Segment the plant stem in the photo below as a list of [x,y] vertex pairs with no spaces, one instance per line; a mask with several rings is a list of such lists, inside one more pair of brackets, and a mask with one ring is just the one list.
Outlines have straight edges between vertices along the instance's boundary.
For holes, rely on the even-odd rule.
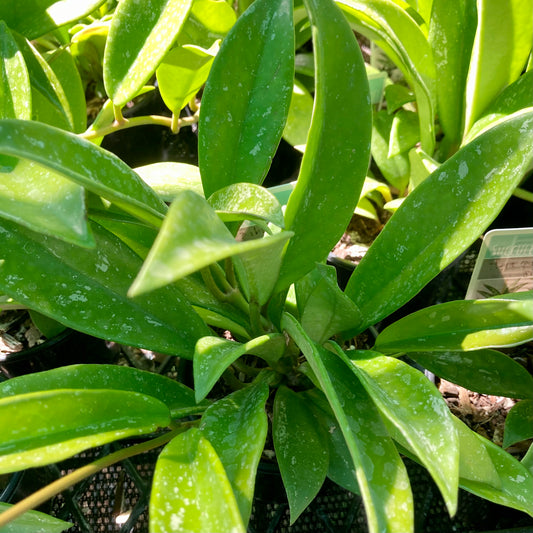
[[533,203],[533,192],[531,192],[519,187],[518,187],[514,190],[513,195],[519,198],[527,201]]
[[165,444],[189,426],[182,426],[152,440],[119,450],[111,454],[101,458],[70,473],[53,482],[32,494],[19,502],[6,511],[0,514],[0,528],[1,528],[26,512],[34,508],[86,478],[113,464],[134,456],[159,447]]

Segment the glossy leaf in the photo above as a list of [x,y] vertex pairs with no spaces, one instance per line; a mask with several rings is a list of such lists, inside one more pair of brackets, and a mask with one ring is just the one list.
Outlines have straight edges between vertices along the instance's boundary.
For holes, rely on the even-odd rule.
[[423,149],[428,153],[432,154],[435,144],[434,118],[435,114],[435,69],[429,44],[427,39],[419,25],[409,15],[403,8],[396,3],[385,0],[336,0],[345,13],[352,27],[370,39],[381,48],[402,71],[415,92],[420,122],[421,144]]
[[57,462],[90,448],[130,436],[152,433],[160,427],[166,427],[170,421],[168,408],[157,399],[144,395],[131,392],[107,390],[88,390],[60,389],[62,390],[34,392],[0,399],[0,419],[3,430],[0,436],[0,473],[6,473]]
[[434,60],[436,73],[436,88],[439,120],[451,152],[455,152],[460,144],[463,132],[465,98],[464,94],[469,64],[477,23],[476,0],[458,0],[451,2],[444,0],[433,0],[433,9],[429,23],[429,40]]
[[[29,511],[4,526],[0,530],[1,533],[60,533],[70,528],[73,524],[56,518],[38,511]],[[12,507],[12,504],[0,502],[0,514]]]
[[339,288],[337,282],[335,268],[329,266],[317,264],[316,268],[303,278],[297,282],[295,288],[302,327],[313,341],[321,344],[334,335],[346,330],[353,329],[362,319],[359,311],[355,305]]
[[497,97],[482,114],[469,131],[464,142],[469,142],[487,128],[491,127],[499,120],[524,108],[533,107],[533,70],[530,70],[521,76],[504,90]]
[[283,214],[279,202],[273,194],[263,187],[250,183],[235,183],[218,190],[208,198],[209,204],[216,210],[218,215],[223,221],[227,222],[231,221],[256,220],[273,223],[280,227],[284,226]]
[[309,129],[311,124],[313,109],[313,97],[302,83],[295,79],[293,89],[287,120],[283,133],[283,138],[296,149],[301,152],[305,151]]
[[406,104],[411,103],[416,101],[414,93],[408,88],[399,84],[395,83],[385,87],[384,93],[387,104],[387,108],[386,110],[388,114],[392,114],[401,108]]
[[244,344],[224,339],[219,337],[209,336],[204,337],[197,342],[195,351],[193,368],[196,400],[200,401],[207,395],[226,369],[241,356],[248,353],[252,353],[257,349],[268,344],[273,339],[279,338],[279,334],[268,334],[256,338]]
[[515,114],[475,139],[442,165],[410,194],[388,222],[352,275],[344,292],[357,303],[365,319],[362,330],[386,316],[406,302],[472,243],[493,220],[519,183],[533,156],[533,146],[530,141],[533,131],[533,110],[529,109]]
[[310,365],[336,417],[350,453],[353,470],[358,482],[365,507],[370,533],[400,531],[412,531],[414,526],[412,496],[407,473],[398,453],[383,424],[381,417],[372,400],[356,377],[339,357],[312,342],[292,316],[285,313],[281,325],[291,336],[302,351]]
[[195,0],[192,6],[191,13],[209,32],[220,35],[227,34],[235,22],[237,17],[235,12],[230,2],[225,1],[221,2],[217,0]]
[[165,447],[156,464],[150,499],[149,512],[150,521],[149,525],[151,533],[167,533],[171,531],[186,531],[190,533],[206,533],[229,531],[236,533],[245,533],[245,529],[233,491],[223,466],[213,447],[200,430],[194,428],[177,436]]
[[419,121],[416,113],[402,109],[395,113],[392,123],[390,136],[388,158],[393,157],[399,154],[407,151],[413,147],[419,142],[420,136]]
[[437,389],[422,374],[405,363],[394,358],[368,351],[368,352],[345,353],[351,358],[352,368],[380,410],[401,432],[408,441],[432,476],[444,497],[449,512],[453,514],[456,510],[457,502],[459,447],[450,412]]
[[129,292],[132,296],[161,287],[201,269],[219,260],[248,251],[260,249],[269,245],[277,236],[237,242],[224,224],[205,200],[193,192],[184,190],[174,200],[153,247]]
[[411,190],[415,188],[436,170],[440,165],[439,163],[429,156],[419,148],[414,148],[409,151],[409,159],[411,170],[409,181],[409,185]]
[[423,367],[442,378],[461,386],[469,390],[485,394],[515,398],[533,398],[533,378],[525,368],[510,357],[498,351],[486,349],[466,352],[451,351],[437,352],[409,352],[409,357],[417,362]]
[[20,0],[15,3],[3,1],[0,5],[0,16],[9,26],[29,39],[34,39],[52,31],[58,27],[81,19],[98,8],[106,0]]
[[475,121],[499,93],[508,85],[517,79],[522,72],[532,48],[531,36],[533,32],[533,6],[529,0],[513,0],[503,3],[493,0],[478,0],[478,22],[474,40],[466,85],[465,104],[465,133],[469,131]]
[[191,357],[197,339],[211,332],[194,312],[177,287],[169,287],[146,296],[132,299],[127,297],[126,293],[141,265],[141,258],[116,237],[96,225],[92,226],[97,246],[92,249],[84,249],[31,232],[6,221],[0,221],[0,248],[3,261],[0,265],[0,290],[12,296],[18,301],[70,327],[99,337],[129,345],[138,346],[169,354]]
[[509,412],[506,418],[504,432],[503,447],[506,448],[520,441],[533,438],[533,400],[524,400],[517,403]]
[[276,393],[273,410],[273,439],[276,456],[289,503],[291,523],[292,525],[316,496],[323,484],[328,470],[329,452],[325,430],[317,424],[312,412],[308,408],[304,399],[287,387],[279,387]]
[[36,122],[13,120],[0,121],[0,152],[36,163],[48,170],[58,173],[67,179],[111,201],[129,213],[153,225],[159,226],[166,210],[166,206],[157,196],[130,168],[117,157],[87,141],[64,131]]
[[323,261],[341,236],[351,217],[357,203],[369,163],[371,129],[371,113],[368,83],[360,49],[354,36],[342,13],[332,0],[322,1],[310,0],[305,2],[313,30],[313,42],[315,57],[315,103],[311,127],[297,183],[289,199],[285,214],[286,228],[295,233],[286,250],[277,289],[282,290],[311,270],[316,262]]
[[502,299],[471,300],[448,302],[423,309],[404,317],[386,328],[379,334],[375,346],[377,350],[386,352],[449,351],[467,351],[482,348],[514,346],[533,339],[533,306],[531,298],[521,301]]
[[194,396],[194,392],[184,385],[165,376],[155,373],[124,366],[99,364],[83,365],[79,364],[61,367],[56,369],[26,375],[11,379],[0,384],[0,398],[32,392],[62,389],[108,389],[135,392],[156,398],[165,404],[171,412],[171,416],[175,418],[197,406]]
[[165,202],[171,202],[179,192],[185,189],[194,191],[203,197],[203,189],[199,169],[197,166],[191,164],[176,162],[158,162],[133,169]]
[[218,50],[218,42],[207,51],[199,47],[185,46],[177,46],[169,51],[159,65],[156,72],[158,84],[163,101],[174,114],[178,114],[183,109],[202,87],[207,78],[214,58]]
[[233,183],[242,182],[261,183],[266,174],[281,137],[289,106],[293,82],[294,35],[292,13],[292,0],[256,0],[237,21],[223,42],[213,65],[203,93],[199,127],[199,162],[205,194],[209,196],[217,190]]
[[0,118],[6,118],[31,119],[31,89],[28,71],[23,56],[4,21],[0,21]]
[[103,74],[106,91],[116,107],[122,107],[138,93],[154,73],[160,63],[172,46],[191,8],[192,0],[152,0],[149,4],[139,5],[136,0],[122,0],[114,13],[105,49]]
[[268,423],[265,408],[269,390],[267,384],[262,382],[257,384],[253,384],[242,390],[232,393],[209,407],[202,417],[200,425],[203,434],[212,445],[219,457],[222,463],[233,490],[244,524],[247,524],[250,516],[255,485],[256,473],[264,446],[268,428]]

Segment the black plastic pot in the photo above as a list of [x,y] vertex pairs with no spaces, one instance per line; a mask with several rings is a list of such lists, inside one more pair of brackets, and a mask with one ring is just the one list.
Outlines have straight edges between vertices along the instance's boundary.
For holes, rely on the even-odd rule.
[[7,378],[11,378],[26,374],[78,363],[113,363],[113,355],[106,345],[106,341],[70,329],[66,330],[41,344],[25,350],[7,355],[4,359],[0,359],[0,374]]

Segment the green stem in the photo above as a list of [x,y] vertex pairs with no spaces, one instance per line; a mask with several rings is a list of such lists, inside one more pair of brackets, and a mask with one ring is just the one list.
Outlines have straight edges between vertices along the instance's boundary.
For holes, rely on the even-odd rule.
[[513,195],[519,198],[527,201],[533,203],[533,192],[531,192],[519,187],[518,187],[514,190]]
[[181,427],[174,430],[152,440],[119,450],[111,454],[101,458],[70,473],[53,482],[32,494],[14,505],[6,511],[0,514],[0,528],[17,518],[26,512],[37,507],[48,500],[86,478],[113,464],[134,456],[159,447],[165,444],[171,440],[177,435],[187,429],[189,425],[182,425]]

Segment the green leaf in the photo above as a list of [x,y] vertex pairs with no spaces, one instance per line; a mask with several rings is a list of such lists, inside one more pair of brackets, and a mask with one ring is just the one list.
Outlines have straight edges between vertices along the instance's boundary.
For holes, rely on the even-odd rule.
[[4,21],[0,21],[0,118],[6,118],[31,119],[31,89],[28,71],[23,56]]
[[[286,228],[295,233],[287,248],[281,270],[277,289],[282,290],[312,269],[315,263],[323,261],[341,236],[349,221],[357,204],[369,162],[371,129],[371,112],[369,91],[365,68],[360,49],[354,36],[342,13],[332,0],[322,1],[310,0],[306,3],[313,31],[313,43],[315,55],[315,103],[311,127],[297,183],[289,199],[285,214]],[[346,117],[357,117],[351,121]]]
[[509,412],[506,418],[505,424],[503,444],[503,448],[507,448],[520,441],[533,438],[533,400],[524,400],[517,403]]
[[73,58],[69,50],[65,48],[54,51],[49,55],[44,56],[47,62],[55,74],[69,104],[69,111],[71,115],[72,125],[72,131],[77,134],[85,131],[87,124],[87,108],[85,94],[80,75]]
[[223,42],[214,62],[203,93],[199,127],[199,162],[205,194],[209,196],[218,189],[237,182],[261,183],[266,174],[281,137],[289,106],[293,83],[294,36],[291,0],[256,0],[237,21]]
[[61,239],[79,246],[89,247],[94,246],[94,241],[89,231],[85,209],[85,193],[82,187],[66,179],[62,174],[48,169],[42,165],[26,159],[19,159],[17,164],[11,172],[1,174],[0,197],[0,216],[38,232]]
[[407,154],[401,153],[390,158],[388,156],[391,130],[394,117],[384,110],[374,113],[373,118],[371,153],[373,158],[378,167],[388,182],[402,192],[406,189],[409,182],[410,170],[409,160]]
[[386,0],[336,0],[345,13],[352,27],[370,39],[384,51],[389,57],[402,71],[415,92],[420,122],[421,145],[426,152],[432,154],[435,144],[435,130],[434,126],[435,108],[435,68],[429,43],[421,28],[409,14],[397,3]]
[[0,398],[12,396],[25,393],[61,389],[105,389],[135,392],[156,398],[165,404],[171,412],[171,417],[176,418],[197,405],[194,396],[194,392],[183,384],[159,374],[125,366],[97,364],[92,365],[72,365],[46,371],[26,375],[11,379],[0,384]]
[[414,93],[408,88],[399,84],[395,83],[385,87],[384,92],[387,103],[387,108],[386,110],[388,114],[392,114],[401,108],[406,104],[416,101]]
[[273,333],[258,337],[244,344],[227,340],[223,338],[211,336],[207,336],[199,339],[196,345],[194,356],[193,371],[195,387],[195,395],[197,401],[203,400],[226,369],[241,356],[248,353],[252,353],[263,346],[267,347],[268,343],[272,340],[276,341],[281,335]]
[[503,118],[524,108],[533,107],[533,69],[522,75],[513,83],[500,93],[498,97],[493,101],[472,127],[465,138],[464,143],[470,142],[474,138],[486,129],[493,126],[495,123]]
[[199,168],[191,164],[176,162],[158,162],[133,169],[141,178],[146,183],[158,194],[160,198],[166,202],[172,202],[179,192],[185,189],[193,191],[203,197],[203,190]]
[[417,113],[402,109],[394,114],[390,134],[388,158],[390,158],[407,151],[418,143],[420,139],[420,134],[419,123]]
[[419,372],[400,360],[369,351],[354,352],[345,352],[351,360],[351,367],[366,389],[368,393],[382,413],[392,424],[396,426],[414,450],[435,481],[443,496],[450,514],[454,514],[457,507],[457,493],[459,473],[459,445],[450,412],[438,390]]
[[447,351],[466,351],[494,347],[511,347],[533,339],[533,306],[530,296],[529,300],[486,299],[448,302],[423,309],[402,318],[389,326],[379,334],[375,346],[378,351],[390,352]]
[[[73,524],[56,518],[38,511],[28,511],[21,516],[0,528],[0,533],[60,533],[70,528]],[[0,514],[12,507],[12,504],[0,502]]]
[[476,2],[472,0],[458,0],[451,2],[444,0],[433,0],[433,8],[429,25],[429,40],[434,60],[436,75],[436,88],[439,122],[446,137],[446,141],[450,146],[450,152],[455,152],[460,144],[463,132],[465,98],[464,94],[469,64],[477,23]]
[[136,0],[121,0],[113,16],[105,49],[103,74],[106,91],[116,107],[122,107],[138,93],[154,73],[157,67],[170,49],[188,15],[193,0],[153,0],[148,4],[139,5]]
[[272,427],[274,445],[276,456],[289,503],[291,524],[293,524],[318,493],[324,482],[328,470],[329,456],[326,437],[324,429],[318,425],[304,398],[286,387],[282,386],[277,391],[274,402]]
[[232,487],[244,524],[247,524],[250,516],[255,485],[256,473],[264,446],[268,428],[268,423],[265,407],[269,390],[265,382],[260,382],[249,386],[244,389],[233,393],[218,401],[206,410],[201,420],[200,427],[203,434],[212,445],[221,461]]
[[228,531],[236,533],[245,533],[245,529],[233,491],[223,466],[213,447],[199,429],[194,428],[177,436],[165,447],[156,464],[150,499],[149,512],[150,521],[149,525],[151,533],[167,533],[171,531],[186,531],[192,533],[208,533]]
[[295,286],[301,325],[312,340],[320,345],[335,334],[354,328],[362,319],[359,311],[355,305],[338,287],[335,268],[331,266],[317,264],[314,270],[297,282]]
[[465,102],[465,133],[469,131],[474,122],[501,91],[520,76],[525,66],[532,47],[531,36],[533,32],[533,5],[527,0],[513,0],[503,3],[493,0],[478,0],[478,22],[471,57],[466,85]]
[[9,26],[29,39],[34,39],[42,36],[52,31],[58,27],[81,19],[96,10],[106,0],[21,0],[14,4],[10,2],[1,2],[0,7],[0,16]]
[[2,120],[0,124],[0,152],[37,163],[47,170],[55,172],[96,194],[102,196],[136,217],[158,227],[166,211],[166,206],[157,196],[130,168],[117,157],[87,141],[67,132],[36,122],[13,120]]
[[261,186],[250,183],[235,183],[214,192],[208,199],[209,204],[216,210],[219,217],[225,222],[246,220],[270,222],[282,228],[284,227],[284,220],[281,205],[273,194],[269,191]]
[[394,445],[372,400],[356,377],[339,357],[312,342],[294,318],[288,314],[283,314],[282,324],[302,351],[310,365],[336,417],[350,453],[353,470],[358,482],[365,507],[370,533],[400,531],[412,531],[414,527],[412,495],[406,470]]
[[533,133],[533,110],[529,109],[515,114],[475,139],[442,165],[410,194],[388,222],[352,275],[344,292],[357,304],[365,318],[362,330],[386,316],[404,304],[477,238],[497,215],[520,181],[533,156],[533,146],[530,140]]
[[439,163],[429,156],[419,148],[415,148],[409,151],[409,159],[411,170],[409,181],[409,184],[412,191],[415,188],[437,169],[440,165]]
[[211,333],[176,287],[169,287],[146,296],[132,299],[127,297],[127,291],[142,262],[138,255],[116,237],[94,224],[92,228],[97,247],[90,249],[84,249],[31,232],[11,223],[0,221],[0,248],[3,261],[0,265],[0,290],[12,296],[18,301],[70,327],[99,337],[129,345],[139,346],[157,351],[191,358],[197,338]]
[[215,0],[194,0],[192,7],[192,15],[211,33],[217,34],[221,36],[227,34],[230,30],[237,18],[236,14],[230,2]]
[[201,269],[219,260],[235,255],[269,246],[278,236],[239,242],[233,236],[206,201],[194,192],[184,190],[174,200],[157,238],[143,266],[131,288],[130,294],[135,295],[161,287]]
[[145,395],[132,392],[105,390],[79,390],[69,389],[35,392],[0,399],[0,420],[3,430],[0,436],[0,473],[6,473],[57,462],[90,448],[130,436],[152,433],[160,427],[166,427],[170,421],[168,408],[159,400]]
[[157,68],[156,74],[161,96],[166,105],[174,114],[178,114],[183,109],[202,87],[207,78],[214,58],[218,50],[218,41],[208,50],[193,46],[177,46],[169,51]]
[[301,152],[305,152],[308,134],[311,123],[313,110],[313,98],[304,85],[295,78],[293,89],[287,120],[283,133],[283,138],[297,150]]
[[442,378],[459,385],[469,390],[485,394],[515,398],[533,398],[533,378],[525,368],[510,357],[498,351],[486,349],[466,352],[451,351],[439,352],[409,352],[409,357],[417,362],[425,368]]

